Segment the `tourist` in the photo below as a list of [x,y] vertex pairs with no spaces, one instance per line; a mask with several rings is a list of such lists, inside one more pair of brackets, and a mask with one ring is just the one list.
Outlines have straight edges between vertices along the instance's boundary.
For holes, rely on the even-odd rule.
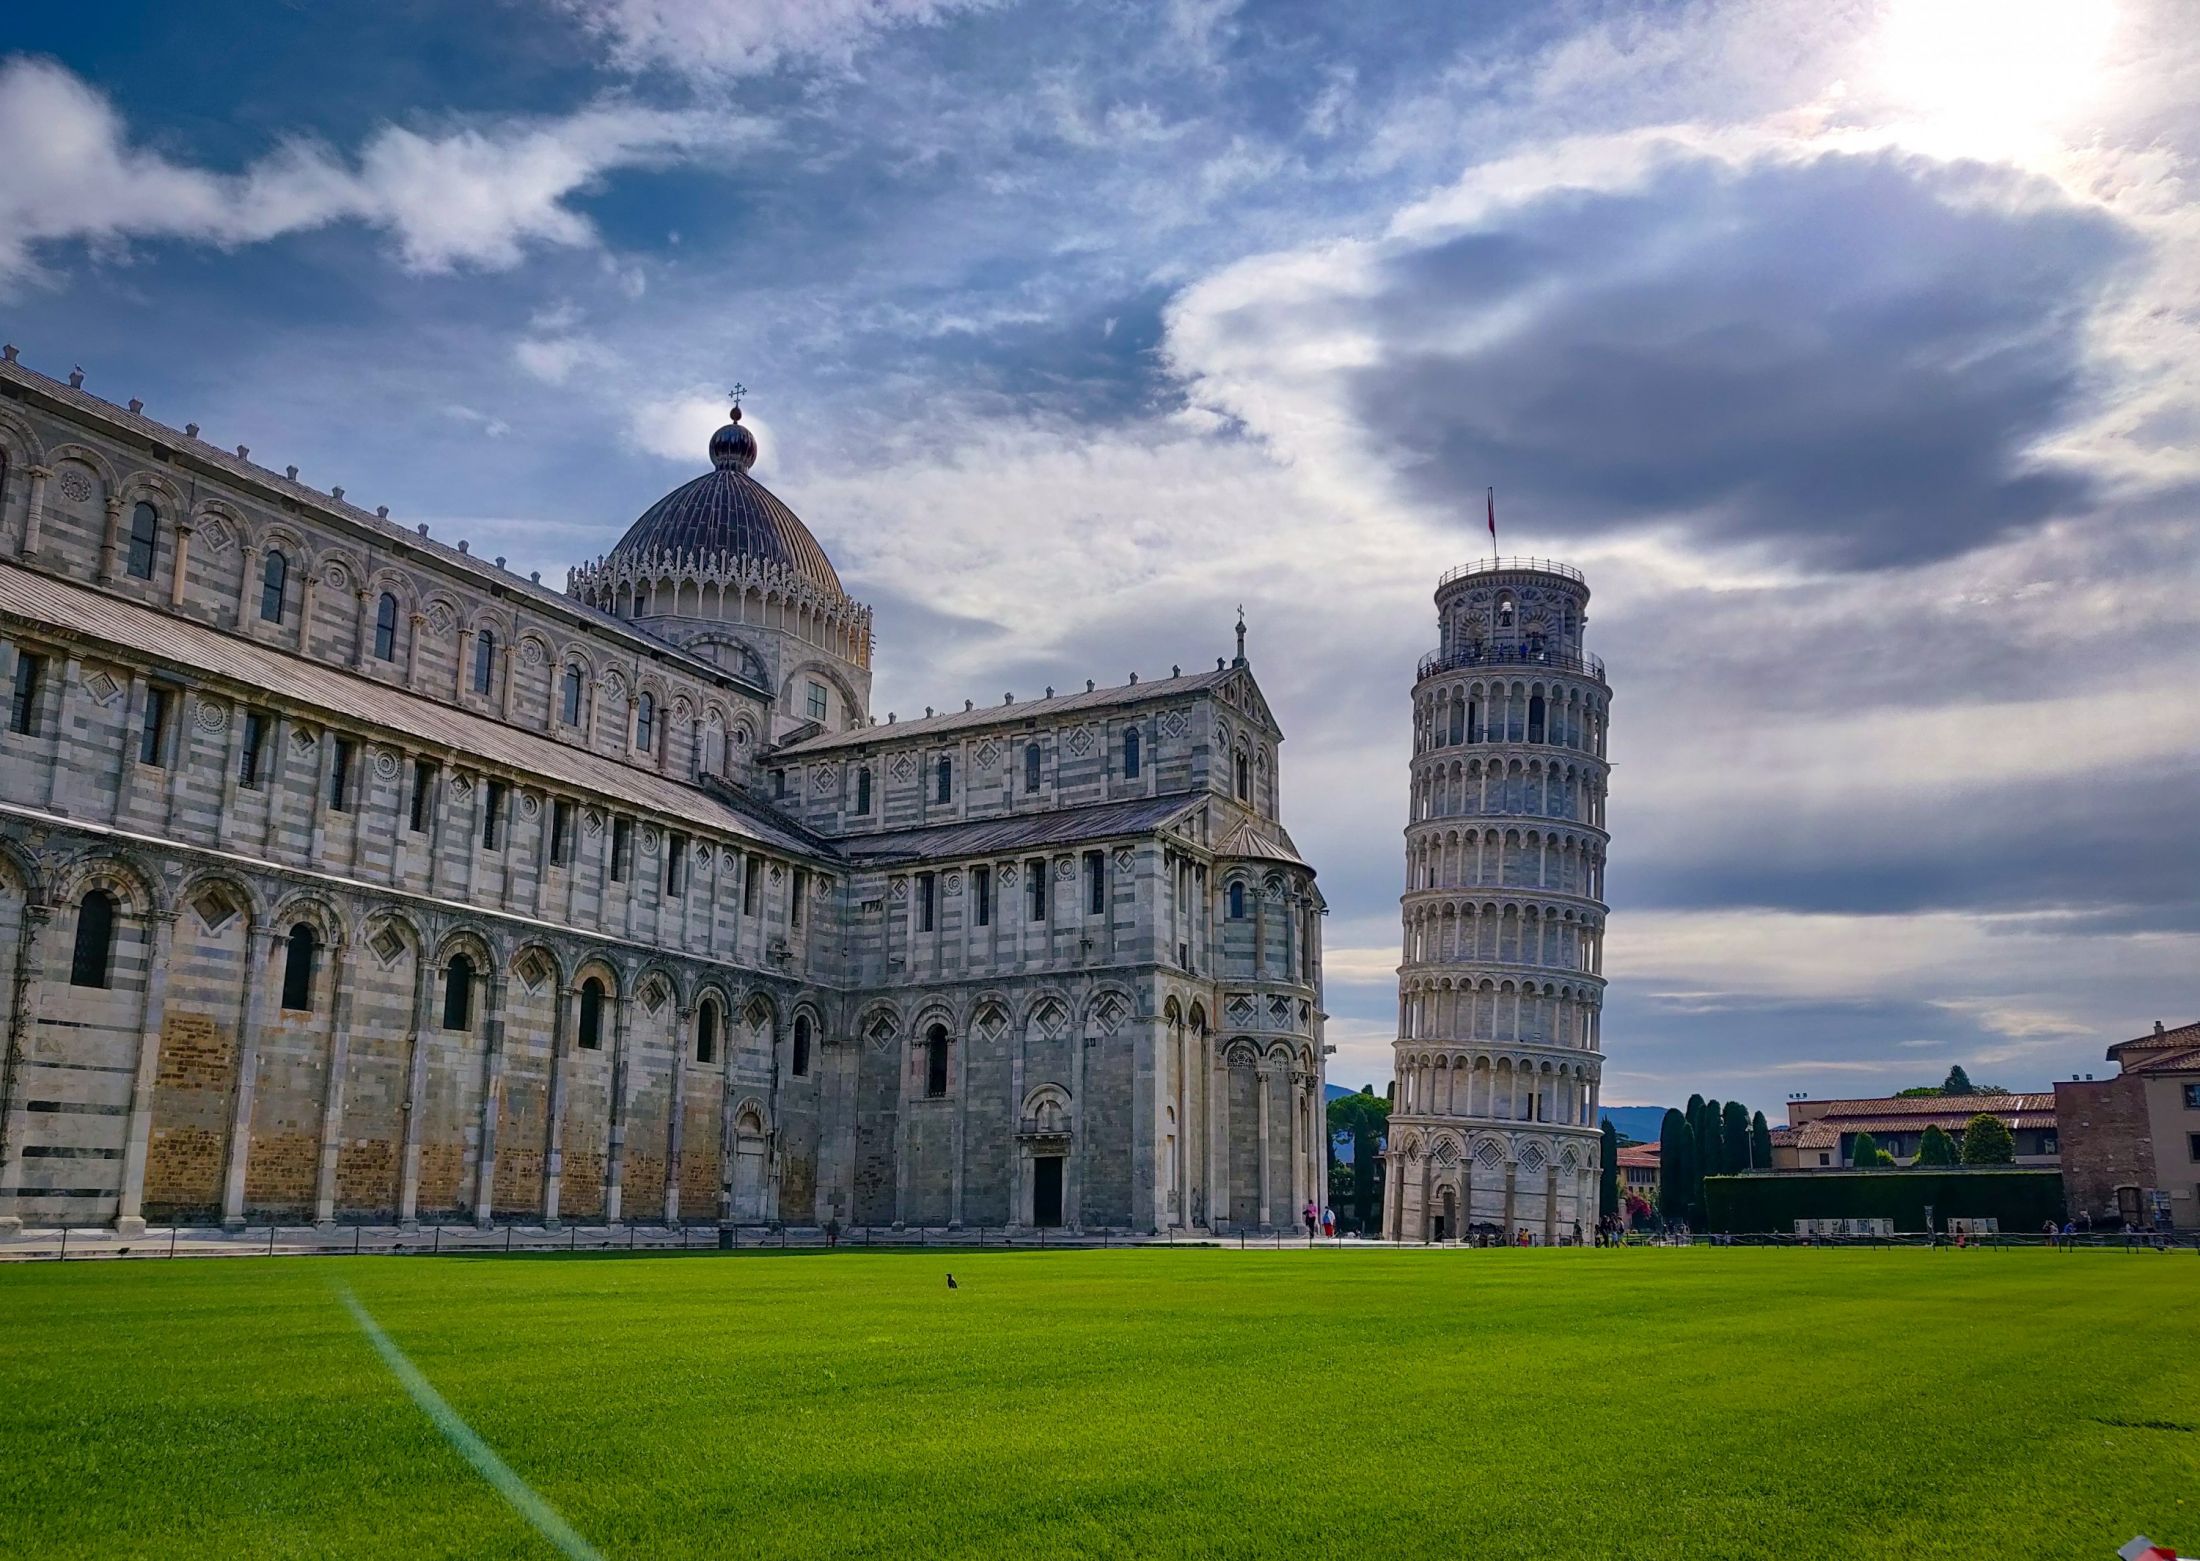
[[1305,1205],[1302,1211],[1302,1216],[1309,1240],[1314,1239],[1317,1234],[1317,1227],[1318,1219],[1315,1205],[1309,1200]]
[[1336,1232],[1336,1218],[1333,1208],[1324,1205],[1321,1216],[1322,1235],[1329,1239],[1334,1239]]

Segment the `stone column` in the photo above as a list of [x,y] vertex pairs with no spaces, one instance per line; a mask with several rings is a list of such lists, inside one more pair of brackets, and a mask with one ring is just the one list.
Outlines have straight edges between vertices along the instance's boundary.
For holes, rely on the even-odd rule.
[[628,1088],[631,1059],[629,1053],[630,1013],[633,998],[623,989],[610,998],[614,1014],[614,1042],[606,1175],[605,1214],[607,1225],[620,1222]]
[[273,927],[253,927],[246,936],[247,955],[237,1048],[238,1062],[223,1183],[221,1219],[225,1228],[238,1228],[244,1224],[245,1185],[250,1151],[260,1036],[265,1023],[266,966],[283,940]]
[[[679,1217],[680,1162],[684,1151],[686,1077],[694,1033],[694,1007],[682,1006],[676,1009],[677,1016],[669,1084],[670,1107],[667,1127],[662,1218],[667,1226],[677,1224]],[[723,1034],[718,1039],[722,1049],[730,1043],[732,1031],[731,1023],[722,1021]]]
[[1557,1232],[1557,1197],[1558,1167],[1555,1160],[1546,1163],[1544,1238],[1545,1245],[1554,1245]]
[[1226,1046],[1215,1051],[1211,1076],[1214,1090],[1214,1105],[1210,1115],[1210,1154],[1209,1223],[1211,1230],[1235,1217],[1230,1191],[1231,1162],[1230,1127],[1230,1109],[1232,1078]]
[[116,1224],[118,1236],[141,1237],[145,1229],[142,1207],[155,1081],[157,1077],[161,1031],[165,1008],[165,988],[175,913],[155,910],[145,917],[148,952],[148,969],[141,1013],[139,1050],[133,1084]]
[[1473,1182],[1474,1158],[1470,1142],[1461,1162],[1460,1197],[1458,1220],[1459,1229],[1454,1233],[1456,1239],[1463,1244],[1471,1239],[1471,1228],[1474,1222],[1473,1207]]
[[1285,1073],[1291,1106],[1289,1146],[1292,1171],[1291,1218],[1298,1221],[1309,1198],[1305,1184],[1305,1090],[1296,1070]]
[[1503,1213],[1503,1227],[1505,1240],[1509,1244],[1514,1236],[1515,1224],[1517,1175],[1517,1163],[1509,1151],[1505,1169]]
[[487,991],[483,1027],[485,1051],[484,1084],[480,1118],[474,1212],[476,1228],[486,1229],[492,1224],[497,1132],[506,1065],[504,1011],[507,976],[493,965],[482,974]]
[[180,607],[184,599],[186,586],[189,544],[193,528],[187,520],[178,520],[175,530],[176,534],[170,590],[170,607]]
[[98,576],[100,584],[112,584],[116,574],[121,527],[122,499],[110,493],[105,500],[105,524],[101,548]]
[[51,468],[41,465],[28,467],[29,483],[28,503],[24,528],[18,549],[18,556],[27,561],[33,559],[38,551],[43,518],[46,485],[52,476]]
[[[426,614],[416,611],[409,615],[408,622],[409,631],[406,649],[405,674],[405,685],[408,690],[417,688],[419,649],[423,636],[422,632],[426,622]],[[465,671],[462,662],[459,671],[462,679]]]
[[1258,1183],[1259,1223],[1264,1228],[1273,1228],[1271,1152],[1271,1112],[1272,1074],[1267,1064],[1263,1062],[1256,1065],[1255,1073],[1257,1092],[1258,1126]]
[[253,601],[255,583],[261,580],[255,564],[259,549],[249,541],[240,541],[241,573],[238,593],[231,606],[229,628],[248,638],[257,639],[259,635],[255,625],[259,621],[256,606]]
[[370,654],[368,592],[363,586],[355,586],[355,640],[352,667],[357,670],[365,670]]
[[409,1032],[406,1095],[403,1107],[403,1137],[400,1159],[399,1224],[407,1230],[416,1227],[429,1043],[426,1037],[428,1006],[432,998],[437,967],[431,963],[424,949],[416,954],[412,1012]]
[[563,1124],[568,1107],[571,1062],[569,1048],[573,1031],[572,1016],[578,993],[566,986],[554,994],[551,1064],[552,1071],[546,1129],[545,1178],[543,1205],[545,1225],[555,1229],[560,1223],[560,1203],[563,1176],[562,1157]]
[[329,945],[329,991],[331,995],[331,1027],[317,1174],[315,1221],[322,1226],[334,1223],[338,1190],[337,1175],[340,1152],[352,998],[342,943]]
[[[37,1020],[43,987],[35,946],[52,915],[51,908],[37,901],[25,901],[11,982],[5,1048],[0,1053],[0,1186],[15,1185],[24,1125],[17,1100],[17,1082],[30,1028]],[[14,1213],[0,1213],[0,1237],[20,1228],[20,1220]]]

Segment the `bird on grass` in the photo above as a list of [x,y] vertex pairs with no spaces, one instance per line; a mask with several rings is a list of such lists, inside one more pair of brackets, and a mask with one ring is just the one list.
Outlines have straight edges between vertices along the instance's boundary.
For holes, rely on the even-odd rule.
[[955,1278],[950,1271],[946,1276],[946,1284],[948,1289],[953,1290],[958,1289],[959,1287]]

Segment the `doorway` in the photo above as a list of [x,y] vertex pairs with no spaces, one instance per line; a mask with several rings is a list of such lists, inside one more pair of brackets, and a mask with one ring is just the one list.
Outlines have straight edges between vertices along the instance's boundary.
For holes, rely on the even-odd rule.
[[1036,1226],[1047,1228],[1061,1227],[1063,1215],[1063,1194],[1064,1160],[1063,1156],[1038,1156],[1033,1158],[1033,1221]]

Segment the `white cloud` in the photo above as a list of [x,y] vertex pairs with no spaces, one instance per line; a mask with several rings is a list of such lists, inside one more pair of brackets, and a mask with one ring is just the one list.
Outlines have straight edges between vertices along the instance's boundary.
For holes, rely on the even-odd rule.
[[593,224],[569,202],[613,170],[677,160],[703,149],[752,142],[762,133],[758,122],[731,114],[661,111],[608,103],[557,118],[499,120],[429,131],[389,125],[372,132],[354,160],[316,142],[292,139],[237,174],[195,166],[133,143],[128,127],[105,96],[52,61],[16,57],[0,67],[0,202],[0,285],[37,273],[41,247],[71,240],[119,253],[133,240],[180,239],[232,248],[350,220],[388,233],[408,270],[509,269],[533,246],[576,247],[598,242]]
[[996,0],[555,0],[556,4],[610,44],[614,61],[625,69],[662,68],[691,76],[732,76],[764,73],[785,64],[807,62],[844,66],[874,36],[897,27],[935,24],[961,13],[991,6]]

